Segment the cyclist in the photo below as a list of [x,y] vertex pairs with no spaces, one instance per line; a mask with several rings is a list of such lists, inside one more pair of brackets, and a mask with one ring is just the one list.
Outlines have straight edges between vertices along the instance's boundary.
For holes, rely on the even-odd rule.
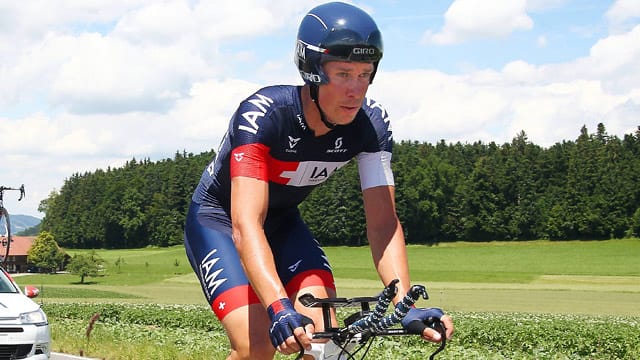
[[[185,248],[191,264],[200,281],[205,297],[226,330],[231,346],[230,359],[271,359],[276,353],[291,354],[301,351],[300,346],[309,349],[314,326],[304,320],[306,315],[320,328],[323,318],[319,309],[306,308],[297,301],[299,294],[310,293],[319,298],[335,297],[334,280],[325,254],[301,218],[297,205],[318,185],[353,158],[357,158],[363,196],[368,238],[374,262],[383,284],[399,279],[397,301],[411,287],[403,232],[395,210],[393,177],[390,165],[392,137],[388,114],[380,104],[364,96],[377,71],[383,50],[381,34],[372,18],[359,8],[343,3],[334,2],[316,6],[304,17],[299,27],[295,56],[297,66],[304,81],[304,86],[272,86],[263,88],[242,101],[232,117],[226,134],[212,163],[206,167],[194,193],[185,226]],[[434,315],[434,309],[411,309],[406,319],[411,320]],[[452,319],[437,308],[435,313],[447,328],[447,337],[451,337],[453,329]],[[437,342],[441,337],[434,329],[425,328],[422,338]]]

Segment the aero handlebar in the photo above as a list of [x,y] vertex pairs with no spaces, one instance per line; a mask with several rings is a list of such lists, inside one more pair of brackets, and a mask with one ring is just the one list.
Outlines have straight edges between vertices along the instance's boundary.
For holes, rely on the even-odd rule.
[[[415,284],[396,305],[392,313],[385,315],[389,305],[397,293],[397,286],[398,280],[396,279],[386,286],[380,295],[373,297],[339,298],[331,298],[319,299],[310,294],[305,294],[299,297],[300,302],[307,307],[321,307],[323,313],[324,331],[312,334],[314,339],[330,339],[343,350],[350,360],[353,356],[343,347],[357,337],[359,338],[358,342],[363,346],[375,336],[421,335],[421,331],[414,331],[401,328],[391,328],[395,325],[399,324],[420,297],[428,300],[428,295],[424,286]],[[341,328],[331,327],[331,308],[360,305],[360,311],[353,314],[345,319],[345,326]],[[431,318],[425,321],[425,325],[438,331],[442,339],[439,347],[429,358],[434,359],[435,355],[444,349],[446,345],[445,326],[437,319]],[[370,311],[370,303],[375,303],[374,311]],[[297,359],[301,359],[304,354],[303,349]]]

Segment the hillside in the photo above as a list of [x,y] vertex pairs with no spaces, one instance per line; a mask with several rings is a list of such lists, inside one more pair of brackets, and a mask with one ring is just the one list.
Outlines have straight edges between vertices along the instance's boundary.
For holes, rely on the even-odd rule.
[[10,215],[11,228],[12,234],[17,234],[27,229],[31,228],[41,223],[41,219],[32,216],[26,215],[20,215],[18,214],[14,215]]

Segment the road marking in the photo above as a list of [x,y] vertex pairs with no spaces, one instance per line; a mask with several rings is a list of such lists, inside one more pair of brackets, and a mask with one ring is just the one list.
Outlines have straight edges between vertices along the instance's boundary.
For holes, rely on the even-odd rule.
[[54,355],[62,357],[65,359],[76,360],[98,360],[96,359],[90,358],[73,355],[65,354],[63,353],[51,352],[51,355]]

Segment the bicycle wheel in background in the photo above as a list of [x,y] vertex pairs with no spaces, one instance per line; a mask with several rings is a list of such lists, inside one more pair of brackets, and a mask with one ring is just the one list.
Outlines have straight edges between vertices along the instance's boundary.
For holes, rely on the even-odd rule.
[[11,242],[11,232],[9,216],[8,211],[4,208],[0,208],[0,243],[2,247],[0,250],[0,254],[2,257],[2,265],[5,266],[8,259]]

